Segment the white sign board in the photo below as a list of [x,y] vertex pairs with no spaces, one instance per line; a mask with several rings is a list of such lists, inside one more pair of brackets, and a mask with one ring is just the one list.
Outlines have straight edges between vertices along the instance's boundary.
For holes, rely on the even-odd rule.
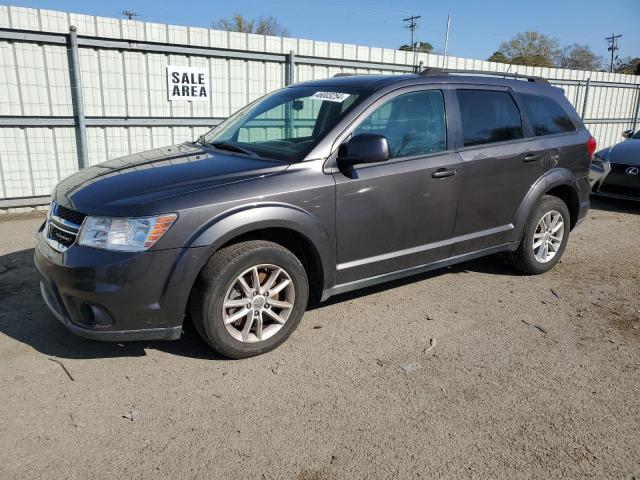
[[168,99],[171,101],[208,101],[210,96],[209,73],[208,69],[204,68],[199,68],[167,65],[167,87]]

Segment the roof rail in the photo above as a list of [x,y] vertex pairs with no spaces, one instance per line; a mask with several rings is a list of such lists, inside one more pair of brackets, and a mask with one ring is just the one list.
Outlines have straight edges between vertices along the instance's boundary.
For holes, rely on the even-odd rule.
[[506,78],[524,79],[530,82],[550,84],[548,80],[542,77],[524,75],[516,73],[500,72],[491,72],[480,70],[443,69],[441,68],[430,67],[423,70],[418,74],[426,76],[435,75],[454,74],[458,73],[477,75],[496,76]]
[[341,72],[334,75],[333,74],[333,78],[341,77],[345,77],[358,75],[360,74],[355,73],[351,73]]

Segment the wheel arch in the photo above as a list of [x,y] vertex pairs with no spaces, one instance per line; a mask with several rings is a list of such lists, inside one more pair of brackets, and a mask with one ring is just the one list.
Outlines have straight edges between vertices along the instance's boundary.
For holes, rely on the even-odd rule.
[[563,168],[557,168],[548,172],[537,180],[532,186],[521,203],[516,213],[514,221],[514,241],[519,242],[530,215],[537,202],[545,195],[550,195],[555,196],[564,201],[568,208],[570,213],[570,226],[572,230],[577,223],[580,209],[579,190],[574,174],[570,170]]
[[200,273],[211,257],[221,249],[229,245],[248,240],[268,240],[283,246],[297,256],[305,268],[309,278],[310,302],[319,300],[322,290],[332,285],[335,278],[335,244],[331,242],[331,238],[318,219],[305,210],[290,205],[269,203],[270,204],[254,204],[250,206],[225,212],[212,219],[196,232],[189,241],[190,246],[199,248],[202,252],[195,266],[189,288],[189,293],[195,284]]

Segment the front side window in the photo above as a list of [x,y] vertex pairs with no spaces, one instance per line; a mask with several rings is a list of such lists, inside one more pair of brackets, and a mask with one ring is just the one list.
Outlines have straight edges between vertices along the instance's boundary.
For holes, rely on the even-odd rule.
[[503,91],[462,89],[457,91],[457,96],[460,108],[463,131],[464,146],[472,146],[523,138],[523,130],[519,111],[513,99],[509,93]]
[[551,98],[543,96],[528,94],[518,94],[522,102],[525,114],[531,124],[536,136],[541,136],[567,132],[574,132],[576,129],[569,116],[556,101]]
[[201,138],[202,142],[219,148],[287,161],[301,161],[330,129],[334,126],[369,93],[356,89],[344,89],[309,87],[295,87],[279,90],[247,106]]
[[395,158],[428,154],[442,151],[446,149],[446,130],[444,100],[442,92],[438,90],[429,90],[400,95],[390,100],[378,108],[372,113],[353,131],[353,135],[361,133],[374,133],[383,135],[387,139],[391,159]]

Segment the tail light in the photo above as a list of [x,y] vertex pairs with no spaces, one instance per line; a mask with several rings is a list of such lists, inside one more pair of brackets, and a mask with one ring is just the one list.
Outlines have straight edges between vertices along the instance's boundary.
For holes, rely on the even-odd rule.
[[591,161],[593,160],[595,152],[596,152],[597,145],[597,141],[594,137],[590,137],[587,142],[587,148],[589,157]]

